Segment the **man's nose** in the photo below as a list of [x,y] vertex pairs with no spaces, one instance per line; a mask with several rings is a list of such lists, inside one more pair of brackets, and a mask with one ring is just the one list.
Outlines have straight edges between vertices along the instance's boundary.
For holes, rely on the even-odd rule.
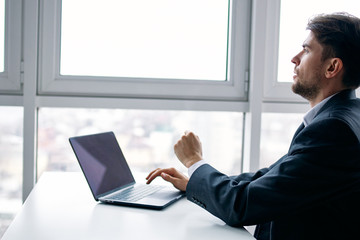
[[291,62],[295,64],[296,66],[300,64],[300,59],[299,54],[301,53],[298,54],[291,59]]

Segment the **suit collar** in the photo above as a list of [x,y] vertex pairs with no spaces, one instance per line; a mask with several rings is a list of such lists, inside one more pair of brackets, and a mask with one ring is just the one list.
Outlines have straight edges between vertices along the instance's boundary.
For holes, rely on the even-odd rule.
[[336,101],[341,101],[353,99],[357,99],[356,98],[355,90],[351,89],[347,89],[342,91],[341,91],[336,94],[330,101],[329,99],[329,103],[332,104],[331,102]]
[[342,91],[341,91],[336,94],[325,103],[320,109],[317,113],[314,118],[320,114],[322,112],[331,106],[336,105],[337,103],[353,99],[357,99],[356,98],[355,90],[351,89],[347,89]]
[[305,126],[305,127],[311,123],[314,118],[321,109],[327,102],[328,101],[338,93],[336,93],[332,95],[323,100],[312,108],[305,114],[303,118],[303,122]]

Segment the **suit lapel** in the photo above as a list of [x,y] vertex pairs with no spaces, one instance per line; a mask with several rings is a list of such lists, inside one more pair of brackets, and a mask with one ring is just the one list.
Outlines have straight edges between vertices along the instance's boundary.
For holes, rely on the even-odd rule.
[[290,150],[293,145],[295,139],[298,134],[303,130],[305,126],[304,123],[300,123],[302,124],[300,125],[295,133],[291,142],[289,152]]
[[301,123],[301,124],[298,128],[294,135],[293,139],[299,134],[301,130],[305,127],[304,123]]

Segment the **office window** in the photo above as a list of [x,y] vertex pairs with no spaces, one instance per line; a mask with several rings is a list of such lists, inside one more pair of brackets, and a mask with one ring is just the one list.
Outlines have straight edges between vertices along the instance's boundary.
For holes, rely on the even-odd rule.
[[185,172],[186,170],[177,159],[173,151],[173,146],[180,138],[186,130],[194,131],[201,139],[203,148],[204,158],[220,170],[230,174],[241,173],[241,155],[243,114],[231,112],[210,112],[176,111],[131,110],[109,109],[93,109],[41,108],[39,112],[38,143],[38,176],[44,171],[80,171],[78,163],[68,141],[69,137],[109,131],[114,131],[118,141],[131,168],[141,172],[147,172],[158,167],[176,167]]
[[21,52],[21,0],[12,0],[10,1],[0,0],[0,92],[11,93],[17,93],[17,94],[21,92],[20,70]]
[[0,0],[0,72],[4,72],[4,60],[5,56],[4,52],[5,40],[5,0]]
[[187,0],[183,1],[174,1],[158,0],[152,1],[80,0],[74,1],[66,0],[40,1],[40,38],[41,43],[40,70],[40,93],[49,94],[113,96],[145,98],[226,100],[231,101],[246,100],[245,84],[249,63],[250,1]]
[[0,115],[2,116],[0,119],[0,194],[0,239],[22,205],[22,152],[23,136],[22,132],[23,120],[22,107],[0,107]]
[[228,1],[206,0],[187,0],[179,1],[157,0],[150,1],[146,0],[130,1],[107,0],[97,1],[79,0],[75,1],[62,0],[61,37],[60,75],[107,76],[142,78],[175,79],[192,79],[226,81],[228,14]]
[[306,27],[308,20],[315,15],[323,13],[343,12],[347,12],[360,18],[360,2],[351,0],[338,1],[334,0],[320,0],[316,1],[306,0],[302,1],[301,4],[295,4],[291,1],[283,1],[274,1],[270,12],[268,21],[269,35],[269,46],[267,50],[267,60],[266,64],[268,65],[267,74],[269,77],[265,85],[265,98],[270,99],[280,99],[286,101],[304,101],[300,98],[292,93],[291,87],[294,65],[290,60],[302,49],[302,45],[308,34]]
[[262,116],[261,137],[260,152],[260,168],[268,167],[275,162],[281,157],[287,153],[293,136],[295,132],[302,122],[303,120],[303,114],[287,113],[263,113]]

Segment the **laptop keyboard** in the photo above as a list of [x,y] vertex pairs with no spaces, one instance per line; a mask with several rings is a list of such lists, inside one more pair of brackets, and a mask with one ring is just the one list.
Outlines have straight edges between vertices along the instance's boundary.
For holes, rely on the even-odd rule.
[[112,198],[116,200],[133,202],[137,201],[145,197],[158,191],[163,188],[164,188],[164,186],[158,185],[139,185],[137,186],[128,188],[112,196]]

